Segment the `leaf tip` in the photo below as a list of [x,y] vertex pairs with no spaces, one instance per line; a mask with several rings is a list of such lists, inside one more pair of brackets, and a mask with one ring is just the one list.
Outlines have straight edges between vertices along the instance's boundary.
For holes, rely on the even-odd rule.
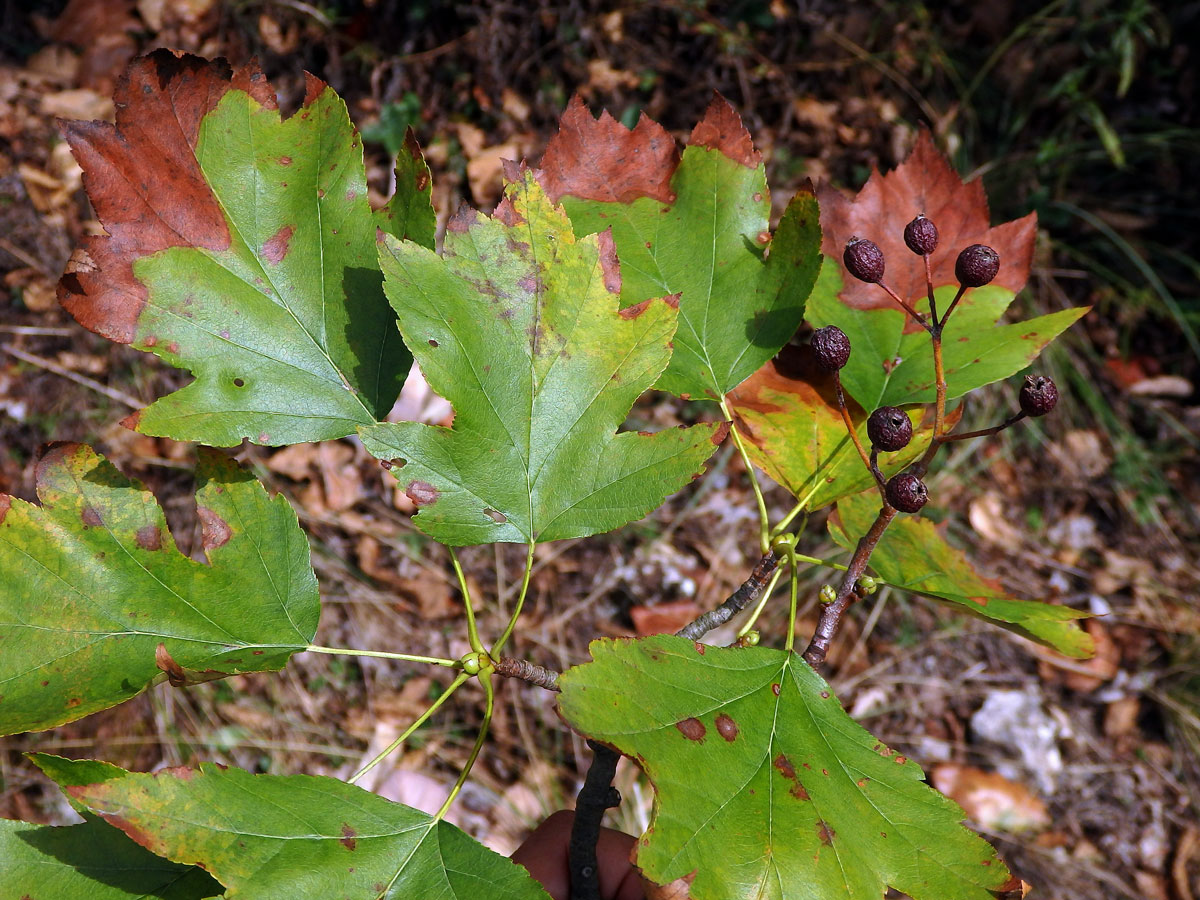
[[704,117],[694,128],[688,142],[688,146],[698,146],[718,151],[730,159],[748,168],[757,168],[762,162],[762,153],[755,149],[752,139],[740,116],[726,98],[716,91],[707,109]]
[[155,661],[156,667],[166,674],[168,682],[174,687],[181,687],[187,683],[186,672],[180,664],[174,660],[163,642],[159,642],[155,651]]
[[587,200],[628,204],[641,197],[649,197],[668,203],[675,202],[669,184],[680,160],[674,139],[662,126],[643,115],[633,129],[628,128],[604,111],[598,119],[594,118],[580,96],[575,94],[561,118],[558,131],[551,139],[542,158],[539,180],[554,204],[567,195]]
[[312,105],[320,96],[328,86],[324,81],[312,73],[305,71],[305,95],[302,106],[307,107]]
[[35,482],[40,486],[48,480],[51,470],[63,467],[67,459],[77,454],[82,450],[91,449],[80,443],[67,441],[56,441],[46,444],[42,454],[35,467]]
[[464,201],[462,201],[455,212],[448,219],[446,227],[447,232],[455,234],[464,234],[469,230],[470,226],[478,221],[480,214]]

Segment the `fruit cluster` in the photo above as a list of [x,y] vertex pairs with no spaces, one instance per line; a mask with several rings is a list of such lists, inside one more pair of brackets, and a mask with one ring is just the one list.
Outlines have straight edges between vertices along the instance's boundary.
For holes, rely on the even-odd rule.
[[[933,286],[926,266],[930,307],[928,319],[885,284],[886,259],[880,247],[870,240],[854,237],[844,247],[843,262],[848,272],[858,280],[879,286],[928,332],[934,344],[939,400],[930,450],[916,465],[884,482],[876,463],[878,453],[902,451],[911,441],[913,433],[911,418],[903,409],[887,405],[874,410],[867,419],[867,434],[871,444],[871,457],[867,459],[853,430],[840,385],[840,370],[848,363],[852,349],[848,336],[834,324],[815,330],[810,343],[818,366],[838,379],[838,399],[853,439],[879,484],[884,506],[906,513],[917,513],[926,503],[929,495],[922,479],[933,453],[942,442],[999,431],[1024,417],[1047,415],[1057,403],[1058,392],[1053,380],[1043,375],[1028,375],[1019,395],[1020,412],[999,426],[969,435],[950,436],[943,433],[945,382],[941,367],[940,340],[945,324],[967,290],[991,283],[999,273],[1000,257],[994,248],[977,243],[963,249],[956,258],[955,273],[960,286],[956,296],[940,319],[933,303]],[[921,213],[906,225],[903,236],[906,247],[927,260],[938,249],[939,233],[935,223]]]

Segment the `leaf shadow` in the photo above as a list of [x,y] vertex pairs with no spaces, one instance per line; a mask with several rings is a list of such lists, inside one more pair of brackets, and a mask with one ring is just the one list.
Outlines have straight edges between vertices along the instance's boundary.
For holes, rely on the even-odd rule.
[[[346,373],[353,384],[360,386],[362,400],[378,420],[382,420],[391,409],[408,375],[413,357],[401,338],[394,313],[383,291],[383,274],[378,268],[345,267],[342,277],[342,293],[346,307],[344,337],[354,362],[351,371]],[[385,319],[384,327],[380,327],[380,318]]]
[[102,820],[89,816],[84,823],[72,826],[44,828],[18,833],[17,837],[35,850],[73,869],[81,876],[99,883],[134,892],[146,897],[179,900],[192,897],[201,898],[219,895],[224,889],[217,881],[198,867],[175,863],[154,854]]

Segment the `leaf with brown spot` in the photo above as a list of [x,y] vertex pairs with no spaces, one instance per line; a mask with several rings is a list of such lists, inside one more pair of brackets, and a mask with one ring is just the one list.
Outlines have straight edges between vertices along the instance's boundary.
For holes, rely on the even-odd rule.
[[[1072,657],[1085,658],[1093,656],[1093,638],[1079,626],[1079,620],[1088,618],[1088,613],[1068,607],[1012,597],[997,580],[982,576],[962,551],[952,547],[929,519],[902,515],[890,525],[871,555],[870,564],[882,580],[899,588],[950,604],[958,611],[985,620]],[[879,509],[878,498],[868,493],[840,500],[836,516],[829,519],[829,533],[843,548],[853,548],[870,527]]]
[[820,190],[823,265],[804,318],[816,328],[834,323],[848,335],[853,352],[841,376],[846,391],[868,411],[881,406],[933,402],[935,394],[930,338],[876,285],[863,283],[848,274],[841,259],[846,242],[854,236],[874,241],[886,255],[885,281],[919,311],[928,309],[924,262],[903,243],[904,226],[921,212],[938,226],[940,241],[931,261],[939,315],[946,311],[956,291],[955,263],[959,251],[976,242],[996,248],[1001,258],[999,274],[989,286],[969,290],[947,323],[943,340],[948,399],[954,399],[978,387],[1010,376],[1029,365],[1050,341],[1088,311],[1086,307],[1063,310],[1022,323],[997,325],[1015,295],[1028,278],[1036,233],[1035,215],[992,228],[982,182],[964,183],[934,147],[928,133],[923,133],[909,158],[886,176],[876,171],[853,200],[825,185]]
[[703,424],[651,433],[619,432],[634,402],[667,366],[679,313],[669,298],[652,298],[623,315],[617,297],[623,270],[609,243],[597,236],[575,237],[563,209],[553,206],[529,171],[516,171],[520,179],[507,185],[502,215],[488,217],[463,208],[447,232],[442,256],[414,243],[387,239],[379,246],[387,294],[396,308],[401,330],[431,387],[455,406],[452,428],[406,422],[365,427],[359,431],[365,447],[380,460],[405,459],[405,467],[391,470],[419,510],[413,524],[443,543],[462,545],[500,541],[541,542],[586,536],[618,527],[647,514],[698,474],[726,431],[724,424]]
[[310,77],[303,107],[286,121],[280,118],[273,89],[254,67],[231,71],[226,64],[160,50],[132,62],[117,91],[117,123],[66,123],[66,136],[84,171],[84,183],[107,234],[85,238],[58,287],[61,301],[84,326],[191,371],[196,380],[142,410],[129,424],[144,433],[229,447],[245,440],[283,444],[341,437],[387,414],[411,365],[382,290],[375,249],[375,219],[367,201],[361,144],[341,100],[319,80]]
[[206,551],[221,547],[229,541],[233,533],[228,523],[215,511],[199,505],[197,509],[197,516],[201,523],[202,529],[202,546]]
[[[1009,877],[991,847],[962,826],[963,812],[952,802],[929,788],[916,764],[897,765],[877,741],[828,696],[829,686],[795,653],[765,648],[709,648],[697,655],[692,641],[666,635],[640,639],[598,640],[590,645],[592,660],[561,675],[560,713],[574,729],[637,760],[655,787],[654,819],[637,844],[634,862],[649,880],[663,884],[694,873],[689,895],[695,900],[753,897],[780,900],[856,900],[882,897],[890,886],[918,900],[984,900]],[[727,720],[736,722],[736,740],[680,739],[714,726],[723,737],[730,729]]]
[[551,198],[565,206],[577,235],[610,232],[624,270],[619,302],[626,308],[662,295],[679,295],[679,322],[671,361],[655,387],[697,399],[718,400],[768,360],[795,333],[820,266],[820,232],[816,198],[809,188],[796,193],[772,238],[769,228],[770,198],[761,157],[733,107],[716,95],[680,158],[668,133],[644,117],[632,132],[605,113],[596,121],[576,97],[562,118],[560,130],[547,147],[539,177]]
[[[804,511],[815,511],[839,499],[874,487],[874,481],[852,444],[837,404],[833,377],[817,368],[810,346],[789,347],[729,394],[729,404],[751,460],[775,481],[794,494]],[[900,471],[926,451],[932,434],[932,417],[919,407],[908,410],[913,426],[913,439],[902,451],[880,454],[879,465],[886,477]],[[849,408],[863,446],[870,446],[863,408],[850,399]],[[962,411],[954,409],[947,420],[956,424]]]
[[193,683],[242,672],[276,670],[314,638],[320,605],[306,539],[284,497],[269,498],[260,484],[217,451],[201,451],[196,502],[206,512],[205,533],[210,534],[212,521],[226,523],[224,541],[205,541],[207,565],[179,553],[155,498],[84,445],[59,444],[36,467],[39,506],[14,498],[0,531],[0,669],[5,701],[0,706],[0,735],[48,728],[124,702],[158,681]]
[[548,900],[548,896],[523,868],[479,844],[455,826],[332,777],[255,775],[240,769],[204,763],[197,769],[178,767],[150,774],[125,772],[112,766],[90,781],[95,764],[41,756],[35,759],[72,799],[163,859],[202,867],[220,883],[231,900],[274,900],[278,898],[438,898],[442,900]]

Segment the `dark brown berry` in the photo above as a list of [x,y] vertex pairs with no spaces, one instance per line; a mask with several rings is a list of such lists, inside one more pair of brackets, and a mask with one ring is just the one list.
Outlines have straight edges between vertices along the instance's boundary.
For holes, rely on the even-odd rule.
[[1045,415],[1054,409],[1058,400],[1058,391],[1053,379],[1043,375],[1027,375],[1019,394],[1019,402],[1021,410],[1029,417],[1039,417]]
[[937,249],[939,238],[938,231],[934,223],[920,213],[916,218],[909,222],[904,231],[904,240],[909,249],[916,254],[921,255],[931,254]]
[[887,406],[876,409],[868,418],[867,427],[868,436],[873,446],[883,451],[892,452],[900,450],[908,445],[912,437],[912,427],[910,418],[904,411],[896,407]]
[[888,503],[896,509],[908,513],[916,513],[926,504],[928,497],[926,486],[921,479],[911,474],[902,473],[892,477],[887,483],[885,491]]
[[846,245],[843,258],[846,268],[855,278],[868,283],[877,283],[882,280],[885,269],[885,261],[883,253],[877,245],[871,241],[854,237]]
[[851,346],[847,336],[838,326],[830,325],[816,330],[813,335],[811,343],[818,365],[826,371],[831,372],[838,371],[846,365],[851,352]]
[[956,277],[961,284],[967,287],[981,287],[991,282],[997,275],[1000,263],[999,255],[993,248],[979,243],[965,248],[957,257],[955,269]]

